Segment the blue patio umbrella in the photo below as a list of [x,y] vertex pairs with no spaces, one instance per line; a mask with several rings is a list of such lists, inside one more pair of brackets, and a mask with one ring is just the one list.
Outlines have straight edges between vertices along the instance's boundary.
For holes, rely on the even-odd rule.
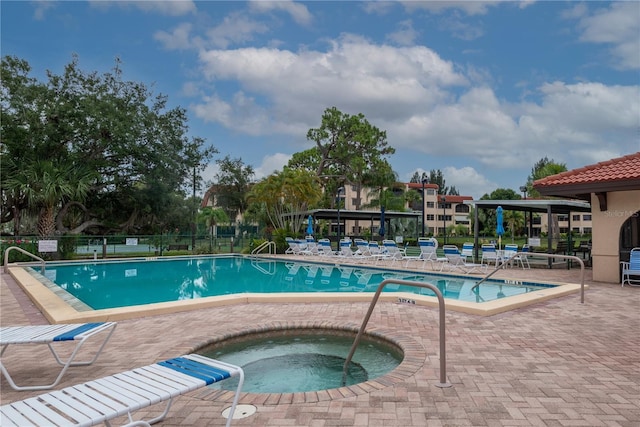
[[383,207],[381,207],[380,219],[380,223],[379,234],[382,238],[384,238],[385,232],[385,208]]
[[308,218],[308,223],[306,233],[307,231],[307,235],[313,235],[313,219],[311,215],[309,215]]
[[499,249],[501,249],[501,238],[505,231],[503,225],[503,208],[499,205],[496,210],[497,215],[496,222],[497,220],[496,233],[498,234],[499,242]]

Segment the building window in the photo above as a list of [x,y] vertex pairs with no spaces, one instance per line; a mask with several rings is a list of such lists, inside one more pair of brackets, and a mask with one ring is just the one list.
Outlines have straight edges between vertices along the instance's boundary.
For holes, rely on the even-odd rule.
[[577,215],[572,215],[572,220],[575,221],[580,221],[580,216],[579,214]]
[[435,208],[435,202],[431,201],[428,201],[426,202],[427,208]]
[[540,225],[541,225],[541,217],[534,217],[533,220],[533,224]]
[[426,220],[430,221],[434,221],[435,219],[435,215],[433,214],[427,214],[426,216]]
[[568,221],[568,215],[564,214],[558,214],[557,219],[558,217],[558,221],[564,221],[562,222]]
[[468,205],[462,204],[458,204],[457,206],[456,204],[455,211],[457,213],[469,213],[470,209]]
[[583,234],[592,234],[592,228],[590,227],[584,227],[583,230]]
[[586,221],[591,221],[592,219],[592,215],[590,214],[584,214],[583,216],[583,220]]
[[572,232],[576,233],[580,233],[580,228],[578,227],[573,227],[572,230]]
[[430,196],[434,196],[436,194],[435,189],[426,189],[426,194]]

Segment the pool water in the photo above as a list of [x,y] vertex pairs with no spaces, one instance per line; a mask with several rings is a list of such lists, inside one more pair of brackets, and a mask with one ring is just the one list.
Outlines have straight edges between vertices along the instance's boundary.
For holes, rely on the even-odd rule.
[[[238,341],[226,344],[222,343],[201,349],[196,353],[241,366],[245,373],[245,381],[242,391],[256,393],[290,393],[322,390],[360,383],[377,378],[391,371],[401,363],[402,359],[401,351],[391,345],[363,337],[354,355],[345,379],[343,376],[343,369],[345,361],[355,337],[325,333],[296,332],[284,335],[248,336]],[[227,390],[235,390],[238,381],[233,379],[220,383],[215,387]]]
[[[328,292],[374,292],[384,279],[396,279],[431,283],[437,286],[446,298],[480,303],[543,289],[550,286],[530,283],[508,284],[503,281],[490,280],[473,289],[477,279],[468,277],[339,265],[252,258],[237,256],[209,256],[205,257],[166,258],[143,260],[55,264],[47,265],[45,277],[94,310],[201,298],[205,297],[247,293]],[[428,289],[395,285],[387,285],[385,292],[407,292],[434,296],[433,292]]]

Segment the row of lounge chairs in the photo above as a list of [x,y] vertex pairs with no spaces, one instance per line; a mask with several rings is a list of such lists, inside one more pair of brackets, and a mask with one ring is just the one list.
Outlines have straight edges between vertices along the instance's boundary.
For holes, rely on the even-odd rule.
[[[127,417],[126,427],[148,426],[164,419],[169,411],[173,398],[209,385],[234,377],[238,377],[238,386],[225,424],[230,427],[244,380],[244,373],[241,367],[195,354],[188,354],[139,368],[57,390],[0,406],[0,426],[90,426],[101,424],[111,425],[110,421],[123,416]],[[92,365],[101,353],[116,328],[116,322],[100,322],[98,323],[15,326],[0,328],[0,355],[4,356],[9,346],[41,344],[47,345],[62,369],[52,383],[28,386],[16,384],[6,364],[0,359],[0,368],[9,385],[16,390],[49,390],[56,386],[69,367]],[[154,418],[146,421],[133,419],[133,412],[160,403],[166,403],[164,411]],[[79,361],[78,356],[84,343],[94,337],[94,341],[102,337],[99,347],[88,360]],[[70,356],[62,360],[60,353],[67,353],[72,349]]]
[[483,244],[481,248],[482,257],[478,263],[474,263],[474,243],[465,243],[461,250],[455,245],[446,245],[441,249],[445,256],[439,256],[437,252],[439,242],[434,238],[422,238],[418,240],[419,253],[415,255],[407,255],[406,248],[400,247],[392,240],[383,240],[381,244],[375,241],[369,241],[358,239],[343,238],[339,243],[338,250],[333,250],[331,243],[328,239],[320,239],[316,242],[311,235],[304,240],[296,240],[292,238],[286,238],[289,245],[287,252],[292,254],[318,256],[322,258],[337,258],[354,262],[366,262],[378,265],[384,263],[391,266],[402,264],[406,267],[415,266],[420,262],[424,269],[428,264],[432,270],[442,271],[446,269],[472,273],[484,272],[491,266],[500,267],[519,266],[523,268],[531,268],[527,258],[528,248],[526,244],[520,252],[517,245],[509,244],[505,245],[504,250],[496,249],[495,245],[489,244]]

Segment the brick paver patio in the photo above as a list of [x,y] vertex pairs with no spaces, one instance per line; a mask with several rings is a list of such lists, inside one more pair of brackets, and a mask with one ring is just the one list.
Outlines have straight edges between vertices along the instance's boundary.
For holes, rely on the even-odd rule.
[[[392,303],[380,303],[374,311],[369,328],[388,335],[399,334],[420,350],[425,359],[412,362],[417,369],[392,381],[319,392],[287,394],[243,394],[239,403],[255,405],[257,412],[246,418],[234,420],[236,426],[626,426],[640,426],[640,289],[592,282],[589,270],[585,304],[581,304],[577,294],[552,300],[491,317],[482,317],[453,312],[447,312],[447,376],[452,388],[436,388],[439,377],[437,309]],[[210,340],[234,332],[278,326],[290,327],[312,325],[359,326],[368,307],[365,303],[245,304],[122,321],[101,357],[90,367],[71,368],[57,389],[189,352]],[[218,426],[226,421],[220,414],[229,404],[231,394],[205,390],[177,398],[163,426]],[[43,324],[47,321],[26,298],[10,276],[2,273],[0,322],[4,325]],[[15,379],[26,381],[30,378],[54,372],[55,367],[45,346],[22,348],[12,346],[2,360],[14,366]],[[525,271],[513,269],[498,274],[521,279],[578,282],[578,271],[538,269]],[[2,404],[36,395],[40,392],[15,392],[2,377]]]

